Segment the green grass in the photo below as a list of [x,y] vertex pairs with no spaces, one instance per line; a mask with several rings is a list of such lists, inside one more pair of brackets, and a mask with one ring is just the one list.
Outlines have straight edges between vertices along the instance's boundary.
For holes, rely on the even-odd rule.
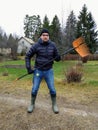
[[[96,101],[98,98],[98,67],[97,63],[98,61],[88,61],[87,63],[83,64],[82,68],[83,72],[83,77],[81,82],[79,83],[68,83],[63,79],[66,79],[65,74],[65,73],[67,70],[69,68],[76,65],[78,61],[61,61],[59,62],[54,62],[53,69],[54,69],[55,85],[57,92],[59,96],[63,96],[66,97],[67,102],[80,102],[83,104],[84,104]],[[16,94],[17,91],[18,93],[18,89],[23,89],[31,91],[32,81],[32,75],[25,76],[25,77],[20,80],[19,80],[16,82],[15,80],[22,75],[26,74],[27,72],[26,68],[9,68],[3,67],[1,66],[10,65],[25,65],[25,61],[23,60],[19,60],[15,61],[7,61],[0,63],[0,91],[6,92],[8,93],[12,93]],[[46,88],[46,84],[43,80],[43,82],[41,82],[40,93],[43,94],[47,94],[48,90],[47,86]],[[9,73],[8,74],[8,76],[5,76],[1,75],[5,72]],[[34,64],[33,60],[32,62],[32,66]],[[5,87],[6,89],[3,88]],[[20,90],[19,92],[21,93]]]
[[11,60],[13,61],[10,60],[8,61],[4,61],[0,63],[0,66],[7,65],[21,65],[25,64],[24,60]]
[[[85,82],[87,84],[95,86],[98,86],[98,61],[88,61],[87,63],[83,64],[83,82]],[[25,67],[25,61],[23,60],[17,60],[15,61],[9,61],[1,62],[0,65],[0,75],[1,75],[5,72],[6,72],[10,75],[6,78],[8,79],[11,80],[15,80],[14,79],[21,76],[22,75],[26,74],[27,72],[26,68],[9,68],[3,67],[1,66],[10,65],[24,65]],[[54,62],[53,68],[54,70],[54,74],[55,78],[57,81],[58,83],[61,80],[66,78],[65,75],[66,70],[71,67],[76,65],[77,63],[77,61],[62,61],[58,62]],[[27,78],[27,80],[31,78],[31,75],[29,75],[25,77],[21,80],[26,80]],[[33,66],[34,62],[33,60],[31,64],[32,64]]]
[[25,68],[7,68],[6,65],[25,65],[25,64],[24,60],[16,60],[14,61],[9,61],[1,62],[0,65],[0,75],[1,75],[6,72],[6,74],[7,72],[9,76],[7,77],[9,80],[13,80],[18,77],[28,72],[26,70]]
[[[98,61],[88,61],[87,63],[83,64],[83,75],[85,79],[83,79],[89,83],[89,84],[98,85],[98,80],[97,82],[98,76]],[[12,79],[13,79],[22,75],[26,73],[27,73],[27,72],[26,68],[9,68],[3,67],[1,66],[10,65],[24,65],[25,67],[25,61],[23,60],[18,60],[14,61],[7,61],[0,63],[0,74],[4,73],[5,72],[9,72],[7,73],[11,76],[7,78],[9,78],[10,79],[12,75]],[[76,65],[77,61],[62,61],[58,62],[54,62],[53,68],[54,70],[54,75],[56,79],[64,79],[65,77],[65,73],[68,68]],[[27,76],[23,79],[27,79],[32,77],[31,76]],[[31,64],[33,65],[34,64],[33,60]]]

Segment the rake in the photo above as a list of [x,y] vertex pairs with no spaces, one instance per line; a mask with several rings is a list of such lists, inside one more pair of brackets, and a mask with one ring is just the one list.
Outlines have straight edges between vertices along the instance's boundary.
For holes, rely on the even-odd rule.
[[[85,41],[84,37],[80,36],[82,37],[80,37],[73,41],[72,46],[73,44],[73,48],[70,48],[70,49],[66,51],[62,54],[60,55],[62,56],[72,51],[73,50],[75,50],[81,57],[85,57],[89,55],[90,55],[90,53],[89,49],[86,44]],[[52,61],[53,61],[58,57],[56,57],[54,58],[48,62],[44,64],[39,68],[36,69],[39,69],[44,66],[51,62]],[[17,78],[16,81],[19,80],[24,77],[30,74],[27,73]]]

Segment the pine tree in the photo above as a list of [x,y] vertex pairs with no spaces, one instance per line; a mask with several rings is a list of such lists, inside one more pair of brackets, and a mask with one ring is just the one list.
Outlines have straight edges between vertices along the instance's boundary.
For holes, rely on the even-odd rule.
[[29,15],[26,15],[24,21],[24,31],[25,37],[29,38]]
[[87,44],[89,48],[91,53],[94,53],[96,51],[97,39],[98,31],[96,31],[96,25],[94,21],[91,13],[90,12],[88,13],[86,5],[84,3],[84,6],[83,6],[79,16],[78,15],[77,30],[77,37],[84,36],[86,44]]
[[38,14],[37,16],[35,15],[32,16],[26,15],[24,22],[24,30],[25,36],[34,40],[37,39],[38,35],[40,31],[42,23],[41,25],[41,22],[40,17]]
[[68,17],[66,24],[66,26],[64,30],[65,34],[65,46],[67,49],[72,47],[72,43],[76,38],[77,22],[76,17],[73,11],[71,11],[69,16]]
[[46,14],[43,20],[43,28],[45,28],[49,30],[50,28],[50,22]]
[[52,22],[51,21],[50,31],[51,33],[50,34],[51,40],[55,42],[57,46],[59,51],[62,52],[62,47],[61,34],[61,29],[59,20],[57,16],[58,15],[55,15]]
[[11,51],[12,59],[15,60],[17,59],[17,48],[18,44],[16,43],[18,43],[18,39],[13,37],[13,36],[14,35],[10,34],[8,39],[7,44],[11,49]]
[[41,29],[42,29],[42,25],[41,20],[39,15],[37,15],[36,18],[36,28],[33,36],[33,40],[36,41],[37,41],[40,35]]

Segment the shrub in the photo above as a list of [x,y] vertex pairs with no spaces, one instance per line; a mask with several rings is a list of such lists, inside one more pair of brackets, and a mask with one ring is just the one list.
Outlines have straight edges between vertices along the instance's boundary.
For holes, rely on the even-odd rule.
[[81,57],[81,59],[83,63],[87,63],[89,56],[84,56],[86,57]]
[[8,76],[8,72],[3,72],[2,76]]
[[75,82],[81,82],[82,76],[83,76],[82,72],[83,72],[81,68],[83,66],[77,66],[80,64],[77,65],[74,67],[69,68],[65,74],[66,78],[68,83]]

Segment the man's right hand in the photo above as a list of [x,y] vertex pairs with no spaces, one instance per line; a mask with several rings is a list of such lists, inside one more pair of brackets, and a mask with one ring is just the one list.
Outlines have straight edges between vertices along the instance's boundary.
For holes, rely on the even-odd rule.
[[28,74],[30,74],[34,73],[34,70],[30,68],[28,70],[27,68]]

